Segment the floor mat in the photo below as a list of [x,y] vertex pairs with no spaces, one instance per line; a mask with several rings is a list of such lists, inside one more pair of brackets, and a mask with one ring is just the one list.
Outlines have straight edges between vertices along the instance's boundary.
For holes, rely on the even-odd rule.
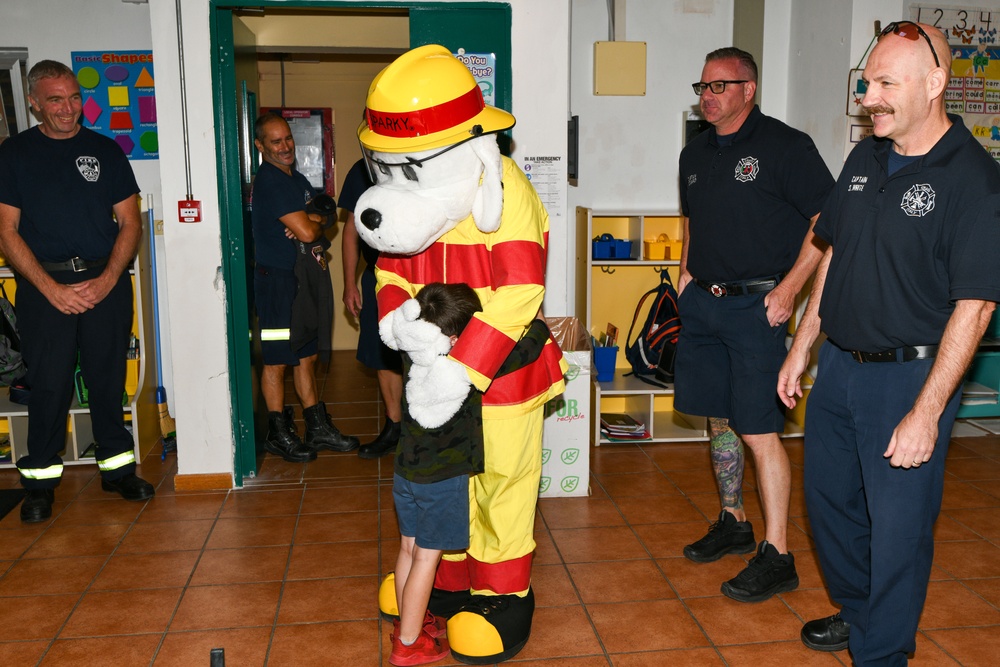
[[0,520],[20,503],[23,498],[25,493],[24,489],[19,488],[17,489],[4,489],[0,490]]

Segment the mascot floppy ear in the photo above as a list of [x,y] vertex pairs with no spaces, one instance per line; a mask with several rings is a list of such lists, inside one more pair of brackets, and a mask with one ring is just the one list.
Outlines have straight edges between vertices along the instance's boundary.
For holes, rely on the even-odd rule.
[[495,136],[488,135],[475,138],[469,142],[474,152],[484,165],[484,170],[481,183],[476,193],[472,209],[472,215],[478,229],[486,234],[496,231],[500,226],[503,203],[502,172],[502,163],[501,156]]

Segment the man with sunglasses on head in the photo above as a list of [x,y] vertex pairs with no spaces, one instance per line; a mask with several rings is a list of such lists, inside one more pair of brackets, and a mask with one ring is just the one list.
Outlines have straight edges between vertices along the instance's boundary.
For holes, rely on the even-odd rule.
[[813,537],[831,599],[841,607],[840,613],[806,623],[800,636],[807,647],[825,652],[849,648],[855,665],[907,665],[924,604],[933,557],[933,528],[941,506],[947,449],[960,398],[960,385],[1000,297],[1000,177],[996,164],[965,127],[960,117],[945,113],[945,95],[951,73],[951,58],[945,36],[933,27],[905,21],[890,24],[880,36],[863,72],[868,89],[861,103],[873,119],[874,135],[853,148],[815,229],[829,244],[818,269],[809,304],[779,377],[778,394],[788,407],[795,406],[812,347],[821,330],[828,336],[820,351],[818,374],[806,407],[805,494]]
[[[675,373],[675,406],[680,412],[704,416],[709,419],[711,459],[721,498],[722,511],[705,536],[684,548],[684,556],[698,563],[712,562],[728,554],[757,553],[737,576],[721,584],[724,595],[741,602],[758,602],[799,586],[793,556],[787,549],[787,522],[790,491],[790,463],[779,436],[784,427],[784,409],[772,390],[786,353],[785,334],[796,296],[813,272],[823,252],[811,229],[834,181],[810,137],[762,113],[754,103],[758,69],[751,54],[736,48],[724,48],[708,53],[700,82],[692,84],[703,116],[713,126],[689,142],[680,155],[680,192],[685,231],[680,267],[678,306],[683,325],[678,342]],[[764,538],[758,546],[743,503],[744,444],[753,452],[765,523]]]
[[[287,121],[272,111],[260,116],[255,123],[255,145],[262,158],[252,186],[251,211],[255,251],[254,289],[263,363],[261,390],[268,412],[268,429],[263,444],[265,450],[290,462],[305,462],[317,459],[317,450],[350,451],[360,446],[358,438],[341,433],[333,423],[316,389],[315,368],[321,346],[316,331],[329,333],[333,312],[332,288],[321,283],[329,281],[325,251],[330,245],[323,235],[322,215],[310,210],[316,194],[307,178],[295,169],[295,141]],[[294,387],[300,401],[306,427],[305,442],[298,436],[291,421],[284,416],[285,371],[290,365],[293,369]]]

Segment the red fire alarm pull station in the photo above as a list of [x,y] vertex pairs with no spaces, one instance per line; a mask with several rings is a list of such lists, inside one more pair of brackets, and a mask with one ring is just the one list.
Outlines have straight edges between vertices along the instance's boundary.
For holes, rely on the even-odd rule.
[[195,223],[201,221],[201,202],[197,200],[183,200],[178,203],[179,222],[186,223]]

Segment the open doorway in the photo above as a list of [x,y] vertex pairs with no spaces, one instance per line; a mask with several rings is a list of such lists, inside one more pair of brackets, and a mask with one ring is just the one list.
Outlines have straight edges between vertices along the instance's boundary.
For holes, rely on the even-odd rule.
[[[333,1],[320,4],[304,1],[300,7],[283,0],[260,0],[249,10],[241,0],[211,0],[212,51],[223,55],[213,65],[213,92],[219,117],[216,126],[220,205],[224,263],[222,270],[227,287],[227,322],[230,346],[229,362],[235,441],[234,479],[237,486],[256,473],[259,458],[257,409],[259,369],[254,367],[250,263],[252,259],[252,236],[244,196],[256,165],[249,128],[258,108],[280,106],[333,108],[335,187],[360,154],[355,132],[362,115],[367,90],[373,77],[400,53],[415,46],[437,42],[454,52],[493,53],[496,67],[494,105],[511,110],[510,32],[511,16],[509,5],[483,2],[373,3]],[[343,349],[356,344],[356,332],[347,322],[335,321],[334,349]],[[342,273],[332,267],[335,293],[341,294]],[[339,242],[333,241],[333,267],[339,267]]]

